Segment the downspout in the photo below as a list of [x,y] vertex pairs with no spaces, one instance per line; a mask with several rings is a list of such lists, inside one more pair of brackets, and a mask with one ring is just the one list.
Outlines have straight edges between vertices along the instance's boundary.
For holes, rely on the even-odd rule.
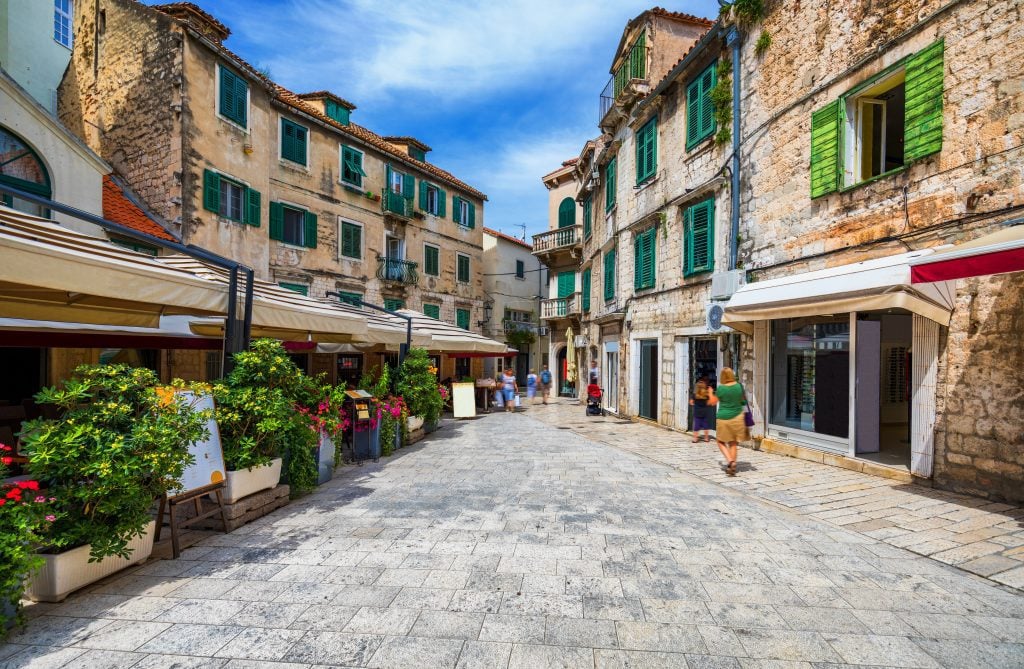
[[729,30],[726,37],[727,46],[731,46],[732,50],[733,89],[732,94],[732,149],[731,172],[731,214],[729,264],[729,270],[737,270],[738,258],[738,242],[740,215],[739,211],[740,203],[740,157],[739,153],[740,141],[740,93],[741,89],[740,74],[740,54],[741,40],[738,28],[734,25]]

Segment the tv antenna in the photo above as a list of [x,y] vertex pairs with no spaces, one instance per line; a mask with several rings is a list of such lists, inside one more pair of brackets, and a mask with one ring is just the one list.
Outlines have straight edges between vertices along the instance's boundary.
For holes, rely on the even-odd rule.
[[521,223],[519,224],[513,224],[513,227],[518,227],[522,229],[522,236],[521,238],[525,243],[526,239],[526,225],[525,223]]

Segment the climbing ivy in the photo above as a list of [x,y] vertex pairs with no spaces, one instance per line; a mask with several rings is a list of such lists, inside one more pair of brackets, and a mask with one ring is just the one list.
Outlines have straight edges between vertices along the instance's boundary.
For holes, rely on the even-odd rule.
[[728,144],[731,140],[732,108],[732,84],[731,80],[732,66],[731,59],[722,59],[719,64],[716,85],[711,89],[710,97],[714,110],[714,114],[717,130],[715,137],[715,145],[720,146]]

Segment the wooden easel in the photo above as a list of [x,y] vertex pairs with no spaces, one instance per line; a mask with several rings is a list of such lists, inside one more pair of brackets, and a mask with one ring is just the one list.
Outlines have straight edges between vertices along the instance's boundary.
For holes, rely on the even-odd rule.
[[[164,495],[160,501],[155,536],[155,540],[159,540],[163,524],[165,509],[168,514],[168,523],[170,527],[173,559],[177,559],[180,555],[179,529],[184,529],[199,521],[212,517],[216,514],[220,515],[224,532],[228,532],[226,512],[224,508],[222,492],[225,482],[221,481],[171,497]],[[195,517],[180,522],[175,513],[176,506],[190,502],[194,502],[196,513]],[[209,511],[203,512],[201,498],[208,494],[217,505]]]

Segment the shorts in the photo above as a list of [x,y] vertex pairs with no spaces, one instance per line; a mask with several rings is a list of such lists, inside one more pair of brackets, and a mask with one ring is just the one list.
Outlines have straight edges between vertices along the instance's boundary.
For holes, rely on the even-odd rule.
[[535,397],[536,393],[536,388],[532,386],[531,386],[527,388],[527,397],[531,399]]
[[744,419],[744,411],[732,418],[728,419],[717,418],[715,423],[716,437],[718,441],[727,443],[747,441],[750,439],[749,432]]
[[515,394],[514,390],[510,389],[502,389],[502,394],[505,402],[512,402]]

